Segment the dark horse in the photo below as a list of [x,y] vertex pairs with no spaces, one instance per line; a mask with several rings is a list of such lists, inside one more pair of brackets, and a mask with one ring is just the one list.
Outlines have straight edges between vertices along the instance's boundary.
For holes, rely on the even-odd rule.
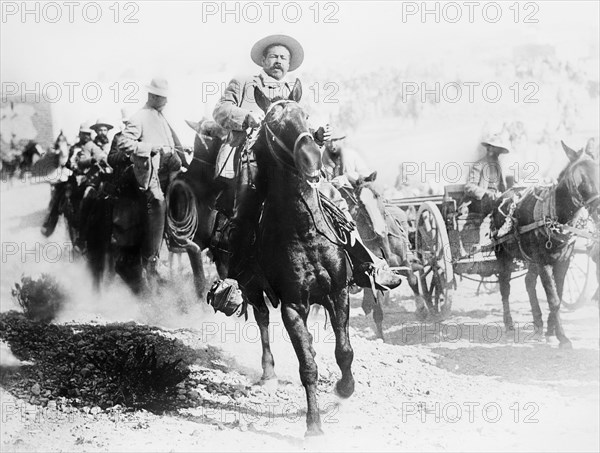
[[[384,259],[393,267],[404,267],[403,271],[411,288],[414,292],[418,319],[425,319],[427,315],[427,310],[425,302],[419,291],[417,279],[412,269],[408,257],[409,242],[408,237],[408,232],[404,232],[400,223],[399,214],[393,211],[400,208],[386,206],[374,185],[376,172],[367,177],[359,179],[353,189],[342,187],[340,191],[347,203],[351,214],[356,223],[359,235],[371,252]],[[382,304],[384,299],[388,295],[378,290],[375,294],[371,289],[365,288],[363,298],[362,307],[366,315],[373,311],[373,318],[376,325],[377,337],[384,339],[382,324],[383,318],[383,311]],[[368,213],[365,203],[365,195],[375,202],[387,225],[387,236],[383,237],[376,233],[371,217]]]
[[262,287],[266,283],[277,300],[271,302],[276,306],[281,302],[282,318],[298,358],[300,375],[307,397],[307,435],[322,434],[320,415],[316,398],[318,374],[312,340],[306,324],[311,304],[319,304],[327,309],[336,338],[335,357],[343,375],[336,385],[336,393],[347,399],[354,391],[354,380],[351,369],[353,352],[349,339],[349,309],[348,280],[350,275],[345,254],[323,212],[316,181],[322,166],[320,149],[314,141],[307,125],[307,115],[297,103],[301,97],[301,85],[297,80],[288,100],[276,99],[271,101],[256,87],[254,94],[256,102],[265,113],[265,118],[253,145],[259,173],[256,182],[257,189],[265,201],[257,233],[256,250],[258,264],[264,275],[246,288],[249,301],[253,307],[260,330],[263,349],[262,363],[264,380],[274,378],[274,362],[269,345],[269,314]]
[[[501,268],[499,275],[501,293],[504,312],[504,323],[507,330],[514,329],[509,304],[511,265],[514,258],[528,261],[528,271],[525,282],[532,309],[535,329],[540,334],[543,328],[543,322],[535,288],[536,278],[540,276],[547,298],[550,310],[547,325],[547,336],[556,335],[562,347],[571,347],[571,342],[565,335],[559,313],[565,277],[573,251],[574,243],[568,233],[564,233],[563,225],[571,229],[578,212],[582,208],[587,208],[597,225],[599,218],[599,186],[598,163],[582,150],[578,152],[571,149],[563,143],[563,148],[569,160],[569,164],[559,175],[557,184],[548,190],[537,186],[527,190],[518,201],[512,214],[517,230],[514,239],[505,240],[496,246],[496,255]],[[513,195],[513,191],[507,191],[499,201],[499,209],[495,209],[492,216],[492,227],[497,230],[504,222],[506,212],[502,213],[502,208]]]
[[[190,163],[186,165],[186,171],[178,174],[176,179],[169,187],[167,194],[167,223],[166,227],[168,240],[171,250],[175,245],[172,237],[181,236],[177,240],[179,248],[187,251],[194,276],[194,283],[197,295],[202,298],[206,291],[206,281],[201,254],[202,250],[209,249],[219,274],[224,279],[227,275],[228,253],[212,240],[215,229],[223,229],[227,216],[216,211],[217,198],[221,199],[222,205],[233,206],[232,194],[233,186],[228,187],[226,181],[215,181],[215,170],[217,154],[225,137],[225,132],[213,121],[204,119],[199,122],[186,122],[196,133],[192,158]],[[178,231],[178,225],[186,224],[186,218],[196,217],[195,225],[186,232],[182,229]],[[229,195],[230,200],[222,200]],[[182,163],[186,157],[182,155]]]

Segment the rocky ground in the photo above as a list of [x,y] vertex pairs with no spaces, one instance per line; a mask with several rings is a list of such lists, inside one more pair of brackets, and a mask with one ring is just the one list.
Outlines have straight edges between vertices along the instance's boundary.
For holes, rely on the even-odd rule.
[[[278,381],[265,386],[256,385],[261,373],[259,332],[254,321],[216,315],[193,297],[186,260],[172,275],[173,284],[156,300],[137,301],[116,281],[109,282],[101,295],[94,295],[83,264],[65,252],[66,235],[61,227],[50,240],[41,238],[39,227],[48,198],[48,185],[17,185],[1,194],[3,257],[0,298],[2,317],[2,338],[15,345],[15,355],[29,353],[32,365],[1,371],[1,451],[177,451],[208,450],[292,451],[455,450],[482,451],[523,450],[548,451],[599,451],[599,373],[598,308],[593,303],[563,314],[565,329],[575,349],[566,351],[533,335],[530,312],[522,280],[513,281],[512,309],[517,331],[505,334],[498,292],[476,294],[476,283],[460,281],[450,319],[442,323],[418,323],[413,313],[414,304],[406,287],[393,291],[390,304],[384,307],[384,342],[375,338],[373,320],[361,314],[360,295],[352,296],[351,339],[354,350],[353,370],[357,383],[355,395],[341,402],[331,391],[340,373],[334,358],[334,336],[322,312],[312,311],[310,319],[319,369],[319,399],[325,437],[305,440],[305,396],[299,380],[297,360],[276,309],[272,313],[272,338]],[[98,388],[98,374],[107,366],[99,356],[91,368],[85,358],[133,345],[132,337],[167,346],[165,357],[185,359],[190,371],[159,404],[135,404],[106,393],[111,387]],[[26,330],[20,317],[5,312],[18,309],[9,291],[22,274],[52,272],[70,291],[69,303],[48,334],[34,330],[26,337],[16,332]],[[61,249],[57,260],[50,252]],[[107,343],[98,348],[98,337]]]

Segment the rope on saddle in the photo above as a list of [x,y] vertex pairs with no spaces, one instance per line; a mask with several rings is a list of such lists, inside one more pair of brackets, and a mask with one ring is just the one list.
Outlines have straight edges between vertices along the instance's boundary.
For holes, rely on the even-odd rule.
[[[168,239],[167,243],[172,247],[188,248],[194,246],[193,239],[196,233],[199,223],[196,202],[196,198],[190,186],[182,180],[175,180],[169,186],[166,199],[166,226],[165,231]],[[178,203],[178,209],[174,213],[171,207],[174,202]],[[178,194],[184,195],[178,197]]]
[[347,218],[340,208],[337,207],[333,201],[319,191],[317,189],[319,205],[324,214],[325,218],[340,244],[347,244],[350,233],[355,229],[355,223]]

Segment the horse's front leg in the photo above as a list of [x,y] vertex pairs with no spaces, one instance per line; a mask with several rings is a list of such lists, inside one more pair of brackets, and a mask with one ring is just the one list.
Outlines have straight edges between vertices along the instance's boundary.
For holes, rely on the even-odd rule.
[[536,335],[543,333],[543,319],[537,296],[536,288],[537,278],[539,274],[538,265],[534,263],[529,263],[528,271],[525,277],[525,284],[529,299],[533,317],[533,322]]
[[202,258],[202,254],[201,250],[197,250],[189,247],[187,251],[189,258],[193,273],[194,286],[198,297],[201,298],[204,296],[204,292],[206,288],[206,279],[203,264]]
[[548,328],[547,335],[549,336],[554,332],[560,343],[560,347],[567,348],[572,347],[570,340],[565,335],[562,327],[562,323],[560,317],[560,303],[561,303],[554,278],[553,269],[553,265],[539,265],[540,276],[547,298],[550,311],[547,324]]
[[269,310],[263,295],[262,291],[258,290],[250,292],[250,290],[248,295],[253,306],[253,311],[255,319],[258,325],[261,337],[262,353],[262,359],[261,361],[263,373],[261,379],[261,384],[277,378],[274,369],[274,359],[270,348],[269,327]]
[[300,304],[290,304],[282,302],[282,315],[283,321],[299,361],[299,369],[301,381],[305,388],[307,400],[307,430],[306,435],[311,436],[323,434],[316,396],[318,376],[318,371],[316,363],[314,359],[314,351],[311,344],[311,336],[307,328],[306,323],[308,312],[308,307],[305,307]]
[[514,326],[510,310],[509,297],[510,299],[510,285],[512,258],[506,251],[502,250],[497,255],[497,257],[500,268],[498,276],[503,308],[503,321],[507,331],[514,331]]
[[331,301],[328,308],[330,315],[332,327],[334,331],[336,339],[336,344],[335,351],[336,361],[342,373],[342,378],[336,383],[336,393],[343,398],[348,398],[353,394],[355,385],[351,367],[354,356],[349,337],[349,308],[350,304],[346,288],[339,293],[331,297]]

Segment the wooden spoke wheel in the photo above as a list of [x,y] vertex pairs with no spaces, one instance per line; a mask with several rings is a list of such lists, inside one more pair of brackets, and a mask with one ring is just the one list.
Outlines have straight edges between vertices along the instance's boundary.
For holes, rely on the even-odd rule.
[[429,201],[422,204],[418,210],[416,222],[415,249],[424,268],[418,273],[422,294],[429,310],[432,315],[444,318],[451,312],[452,298],[451,290],[454,286],[454,276],[450,244],[444,220],[437,206]]
[[598,287],[596,267],[590,256],[585,253],[574,253],[571,259],[568,270],[565,277],[562,298],[562,304],[567,308],[573,310],[581,307],[590,301]]

